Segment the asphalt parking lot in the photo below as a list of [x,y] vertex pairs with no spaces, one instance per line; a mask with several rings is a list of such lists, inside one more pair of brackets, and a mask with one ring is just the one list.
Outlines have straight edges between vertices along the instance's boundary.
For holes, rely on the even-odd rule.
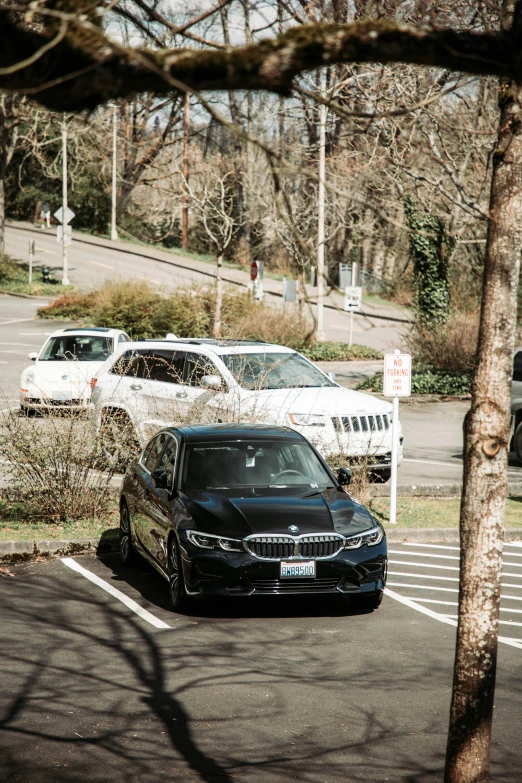
[[[390,556],[389,594],[375,613],[353,613],[345,602],[316,597],[256,599],[198,603],[184,616],[169,611],[164,581],[144,564],[133,570],[123,569],[114,555],[101,560],[92,555],[2,568],[2,688],[0,718],[0,779],[14,783],[156,782],[170,780],[335,783],[354,781],[440,782],[444,755],[454,650],[454,607],[439,601],[454,602],[453,559],[459,551],[438,546],[424,548],[392,545]],[[520,625],[500,626],[511,641],[500,645],[492,773],[494,779],[508,783],[519,781],[522,756],[519,737],[522,691],[519,674],[522,652]],[[511,623],[522,586],[522,547],[507,547],[504,593],[517,599],[503,601],[503,619]]]

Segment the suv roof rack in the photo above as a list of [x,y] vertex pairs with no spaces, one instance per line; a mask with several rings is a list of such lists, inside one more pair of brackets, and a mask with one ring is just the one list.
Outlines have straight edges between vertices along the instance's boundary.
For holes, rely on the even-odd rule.
[[65,332],[74,332],[78,331],[99,332],[107,332],[112,330],[104,327],[77,327],[75,328],[67,328],[62,331]]
[[147,338],[138,342],[159,342],[178,343],[200,345],[213,345],[217,346],[226,345],[234,346],[247,345],[270,345],[266,341],[244,340],[227,339],[205,338],[194,339],[192,338],[179,338],[175,339],[157,338]]

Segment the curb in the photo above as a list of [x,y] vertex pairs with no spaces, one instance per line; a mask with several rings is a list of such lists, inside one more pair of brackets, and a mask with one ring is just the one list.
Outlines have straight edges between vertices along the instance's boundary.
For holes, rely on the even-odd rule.
[[[397,490],[397,498],[413,497],[446,498],[459,497],[462,493],[462,483],[455,483],[453,484],[443,484],[433,485],[429,484],[407,485],[398,485]],[[390,498],[390,486],[388,482],[387,484],[372,484],[370,487],[370,496],[376,498]],[[522,482],[510,482],[508,485],[508,498],[517,498],[522,497]]]
[[62,557],[93,553],[98,554],[114,552],[118,551],[118,538],[108,539],[98,538],[94,539],[64,540],[57,539],[37,541],[36,540],[0,541],[0,563],[9,563],[14,564],[32,560],[42,557]]
[[47,296],[34,295],[30,295],[6,290],[0,289],[0,294],[14,297],[35,300],[46,301],[54,296],[51,294]]
[[[73,556],[87,554],[103,554],[116,553],[118,549],[118,537],[108,539],[50,540],[44,541],[27,540],[23,541],[6,541],[0,542],[0,563],[16,564],[42,558]],[[407,541],[414,543],[460,543],[460,538],[459,528],[426,528],[422,529],[408,528],[395,528],[388,525],[386,529],[386,536],[389,544],[395,544]],[[515,541],[522,540],[522,528],[505,528],[504,535],[504,541]]]

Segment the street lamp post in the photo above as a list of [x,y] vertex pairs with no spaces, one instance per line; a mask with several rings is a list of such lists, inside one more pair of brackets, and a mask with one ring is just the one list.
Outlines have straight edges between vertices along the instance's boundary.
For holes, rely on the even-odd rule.
[[[325,234],[325,178],[326,170],[325,166],[326,144],[326,125],[327,109],[325,104],[320,104],[319,161],[318,213],[317,271],[317,318],[316,337],[319,341],[324,340],[324,283]],[[325,98],[326,86],[325,72],[324,68],[321,74],[320,93]]]
[[68,205],[67,200],[68,196],[67,177],[67,127],[65,115],[64,114],[62,128],[62,148],[63,152],[62,171],[62,203],[63,210],[62,233],[62,284],[66,286],[70,285],[68,274],[67,241],[67,219]]
[[118,234],[116,224],[116,211],[117,189],[117,105],[113,103],[113,144],[112,167],[112,194],[111,217],[111,240],[118,240]]

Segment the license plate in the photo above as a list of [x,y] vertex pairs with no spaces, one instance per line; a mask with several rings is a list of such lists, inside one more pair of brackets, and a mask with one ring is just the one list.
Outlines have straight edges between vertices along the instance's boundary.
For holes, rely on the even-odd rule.
[[53,391],[52,396],[52,400],[55,401],[69,401],[73,398],[70,392]]
[[292,562],[282,561],[280,565],[280,574],[281,578],[316,578],[315,560],[310,561]]

